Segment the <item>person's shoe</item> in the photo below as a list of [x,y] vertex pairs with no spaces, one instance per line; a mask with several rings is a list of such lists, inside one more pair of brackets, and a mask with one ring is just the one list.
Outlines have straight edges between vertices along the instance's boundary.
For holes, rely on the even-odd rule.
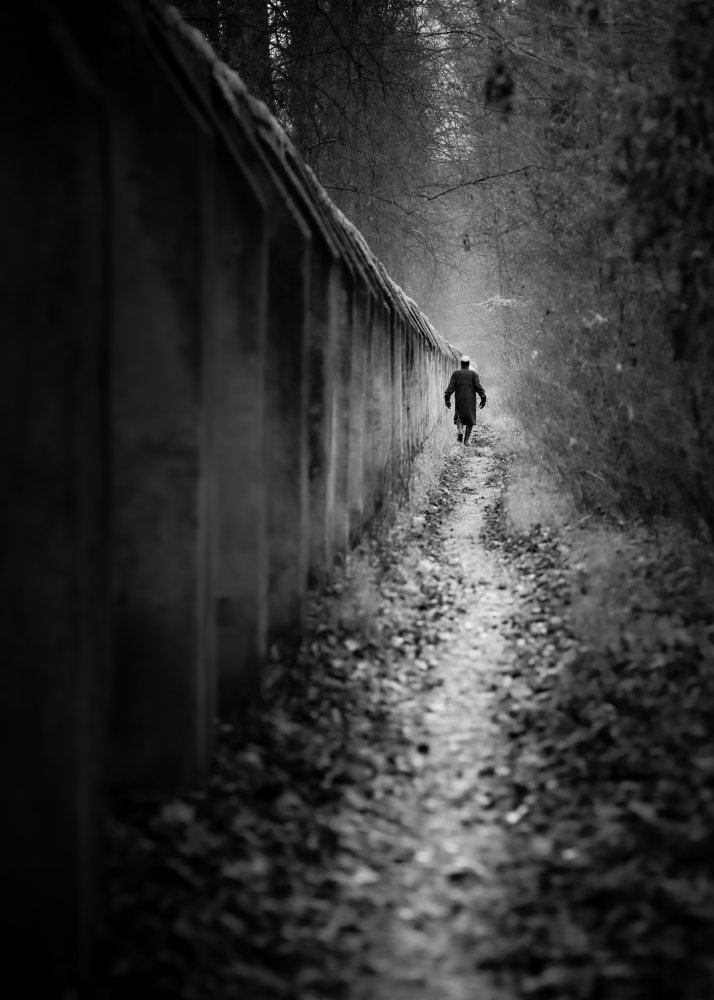
[[462,442],[463,438],[463,434],[459,433],[458,435],[457,433],[457,440],[458,442]]

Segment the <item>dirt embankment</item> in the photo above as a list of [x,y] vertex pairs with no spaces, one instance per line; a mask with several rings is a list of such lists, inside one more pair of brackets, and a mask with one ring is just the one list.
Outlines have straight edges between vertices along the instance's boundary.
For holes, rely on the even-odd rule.
[[504,998],[709,1000],[714,993],[710,942],[714,937],[714,689],[711,566],[680,537],[579,520],[534,472],[505,461],[491,433],[481,427],[472,450],[452,448],[431,488],[379,538],[353,554],[344,577],[311,607],[309,632],[299,652],[275,662],[264,706],[241,726],[224,719],[211,783],[173,799],[116,802],[110,829],[107,946],[96,986],[106,998],[133,996],[150,987],[156,1000],[272,1000],[463,1000]]

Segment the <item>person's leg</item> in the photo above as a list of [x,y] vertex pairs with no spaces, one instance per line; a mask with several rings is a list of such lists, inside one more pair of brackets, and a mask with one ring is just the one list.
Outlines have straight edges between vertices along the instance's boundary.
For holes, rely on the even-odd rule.
[[457,432],[457,441],[461,442],[463,438],[463,426],[460,419],[459,420],[458,415],[455,419],[456,428]]
[[464,425],[464,438],[463,440],[464,446],[468,445],[470,437],[473,427],[473,425]]

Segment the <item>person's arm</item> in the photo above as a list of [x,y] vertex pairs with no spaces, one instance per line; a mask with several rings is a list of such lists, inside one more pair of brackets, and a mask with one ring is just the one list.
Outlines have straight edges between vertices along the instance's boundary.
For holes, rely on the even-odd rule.
[[486,404],[487,399],[485,391],[482,386],[478,375],[474,370],[473,375],[473,379],[474,387],[480,398],[480,403],[479,408],[483,408]]
[[446,390],[444,394],[445,404],[447,408],[451,407],[450,397],[454,393],[455,389],[455,371],[451,377],[450,381]]

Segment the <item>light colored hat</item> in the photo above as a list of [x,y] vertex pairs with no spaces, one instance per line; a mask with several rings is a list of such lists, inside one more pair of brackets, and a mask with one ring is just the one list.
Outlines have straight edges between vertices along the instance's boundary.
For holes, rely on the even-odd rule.
[[470,363],[471,359],[468,355],[462,355],[460,361],[461,359],[461,363]]

